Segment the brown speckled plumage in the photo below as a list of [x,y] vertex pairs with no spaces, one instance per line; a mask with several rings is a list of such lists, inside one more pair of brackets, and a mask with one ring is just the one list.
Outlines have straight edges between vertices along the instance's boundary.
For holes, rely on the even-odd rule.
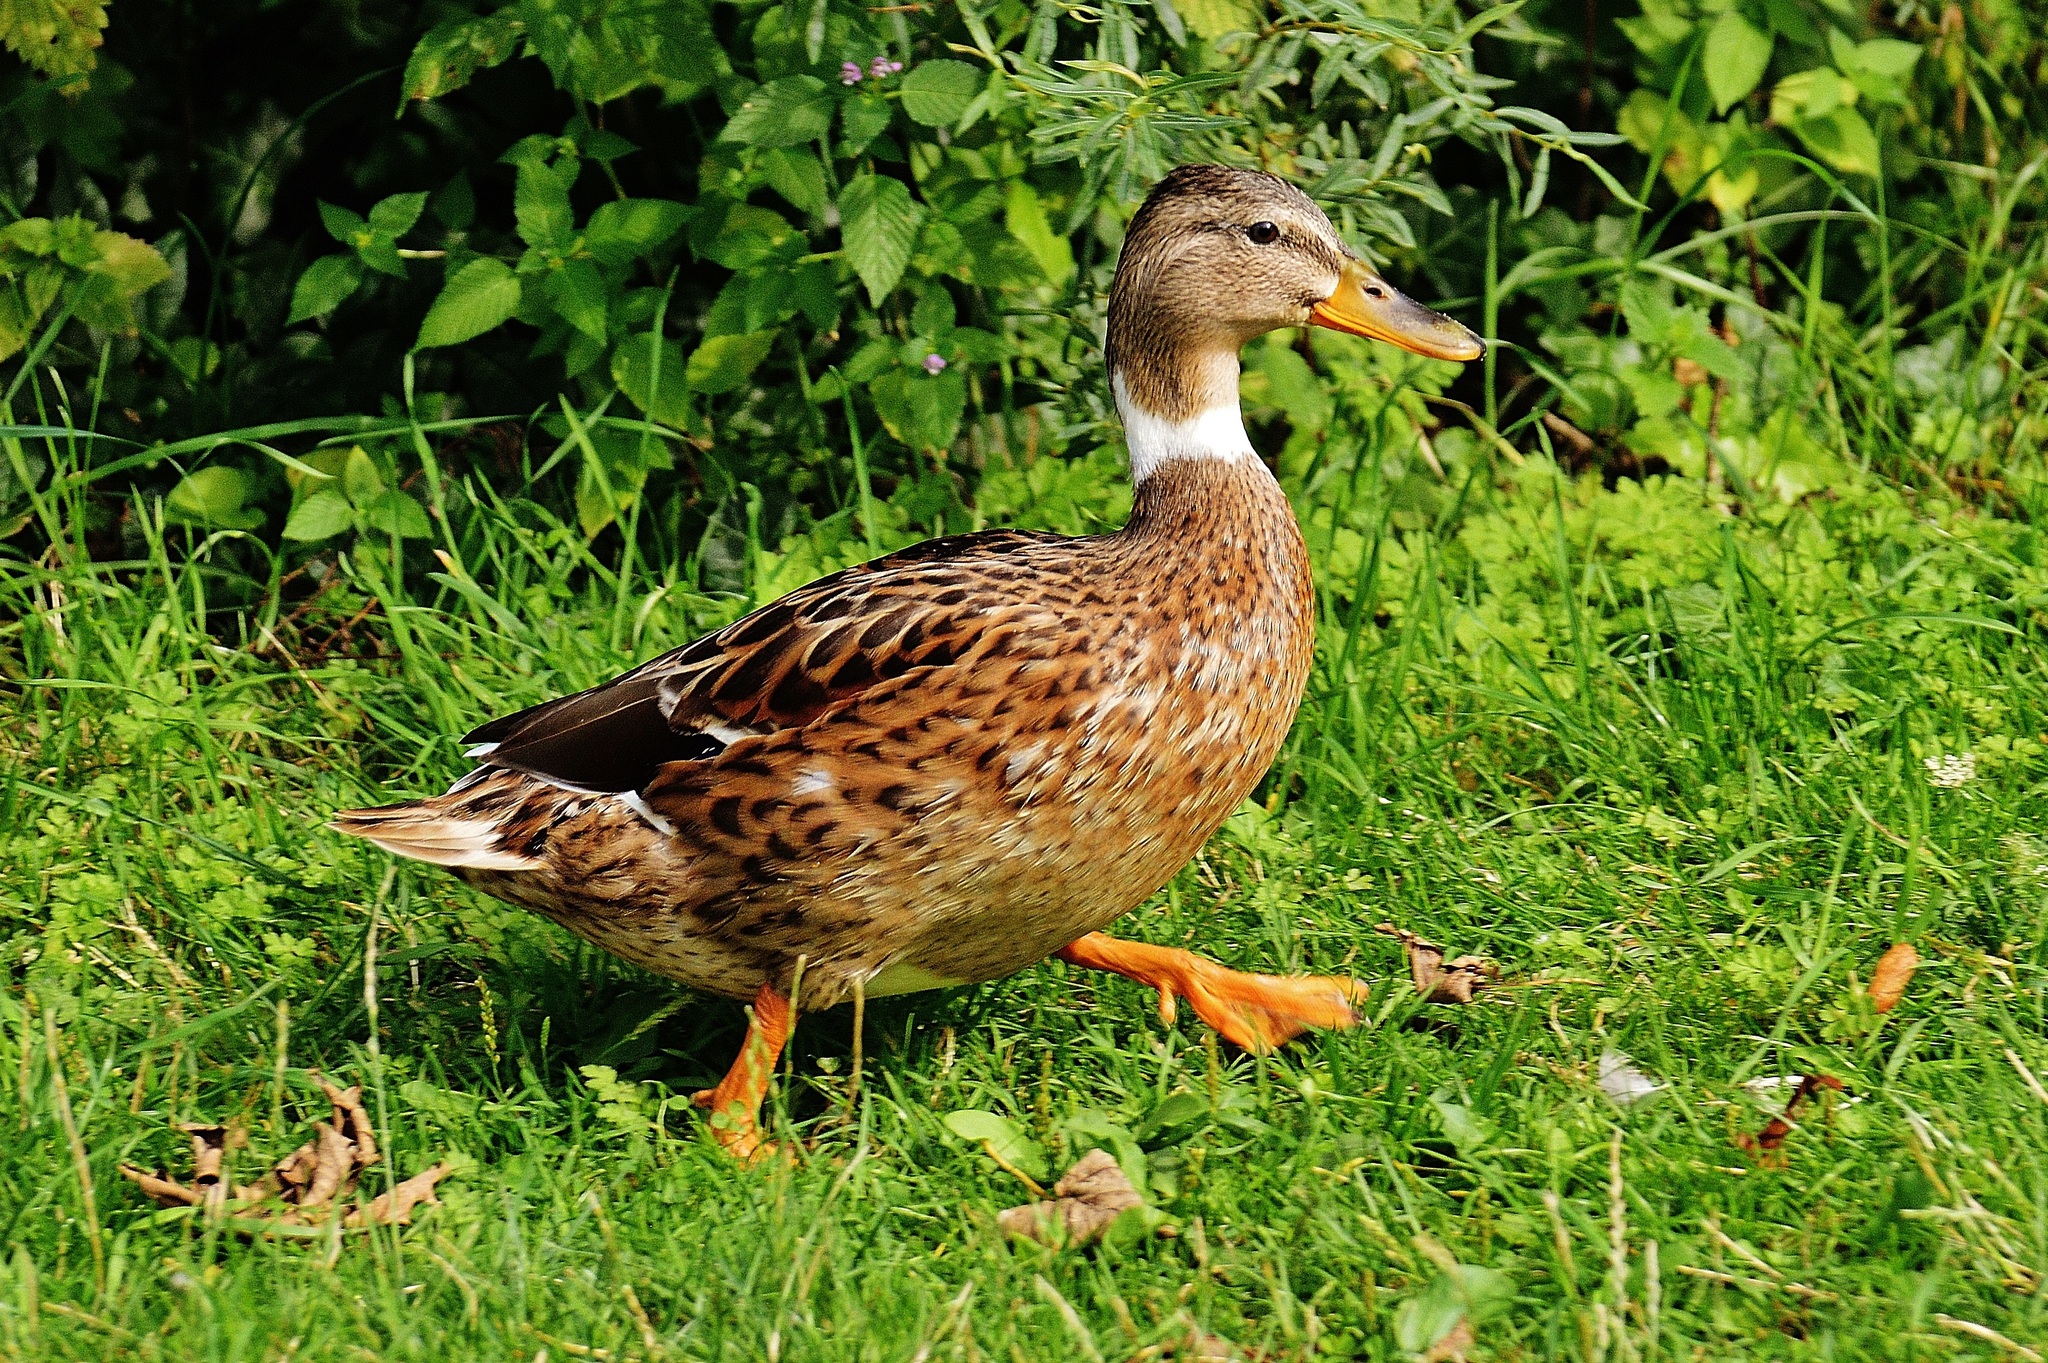
[[801,977],[801,1006],[1005,976],[1052,954],[1155,986],[1168,1017],[1177,996],[1239,1044],[1270,1047],[1307,1026],[1347,1025],[1362,987],[1351,981],[1238,974],[1182,951],[1117,941],[1097,932],[1162,886],[1247,795],[1269,766],[1298,708],[1313,648],[1311,581],[1304,544],[1282,491],[1247,443],[1236,407],[1237,349],[1258,333],[1313,321],[1453,358],[1477,351],[1470,332],[1396,294],[1354,258],[1309,199],[1269,175],[1190,166],[1169,175],[1133,220],[1111,293],[1108,348],[1139,485],[1130,522],[1117,533],[1076,539],[1004,530],[937,540],[828,577],[603,686],[491,722],[468,737],[479,767],[444,796],[336,815],[336,826],[401,854],[448,866],[483,891],[542,913],[615,954],[694,987],[756,1002],[748,1040],[726,1080],[700,1097],[722,1113],[719,1139],[739,1155],[759,1148],[753,1115],[794,1016],[787,996]]
[[446,796],[351,817],[387,821],[363,835],[397,843],[411,821],[492,829],[492,853],[529,864],[455,868],[471,885],[544,914],[617,955],[703,990],[750,999],[765,979],[786,991],[801,956],[806,1007],[827,1006],[872,981],[963,982],[1007,976],[1135,907],[1181,868],[1265,772],[1295,713],[1310,661],[1312,630],[1306,553],[1285,499],[1262,465],[1185,462],[1146,483],[1122,532],[1078,539],[999,532],[940,540],[821,580],[612,684],[658,688],[673,724],[755,729],[706,759],[661,765],[639,794],[670,835],[613,796],[565,790],[524,772],[499,769]]

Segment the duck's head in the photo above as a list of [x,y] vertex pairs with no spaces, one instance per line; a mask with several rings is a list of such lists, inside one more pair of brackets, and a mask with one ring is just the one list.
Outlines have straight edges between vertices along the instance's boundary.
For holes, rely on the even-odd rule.
[[1250,452],[1238,411],[1238,352],[1250,339],[1280,328],[1317,325],[1377,339],[1432,358],[1465,362],[1483,354],[1481,338],[1452,318],[1424,307],[1394,289],[1340,239],[1328,218],[1304,193],[1267,172],[1213,165],[1178,167],[1157,185],[1129,224],[1110,294],[1106,349],[1112,381],[1129,440],[1134,476],[1142,479],[1167,458],[1241,456]]

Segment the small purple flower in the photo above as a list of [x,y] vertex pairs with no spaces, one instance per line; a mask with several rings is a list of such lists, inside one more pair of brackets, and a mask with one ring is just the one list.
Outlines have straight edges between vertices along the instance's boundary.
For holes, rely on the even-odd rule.
[[849,60],[842,63],[840,77],[844,85],[851,86],[859,84],[863,77],[862,69],[857,62]]
[[936,376],[948,367],[948,360],[936,353],[930,353],[921,364],[928,374]]
[[885,55],[878,55],[871,62],[869,68],[869,75],[876,80],[881,80],[902,70],[902,62],[889,60]]

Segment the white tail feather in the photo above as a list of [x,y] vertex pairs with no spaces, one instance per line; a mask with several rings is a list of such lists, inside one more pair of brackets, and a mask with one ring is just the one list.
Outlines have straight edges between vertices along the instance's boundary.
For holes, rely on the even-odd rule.
[[397,855],[441,866],[514,871],[536,869],[540,862],[505,846],[498,824],[486,820],[451,817],[437,813],[427,803],[380,809],[339,811],[329,826],[339,832],[359,837]]

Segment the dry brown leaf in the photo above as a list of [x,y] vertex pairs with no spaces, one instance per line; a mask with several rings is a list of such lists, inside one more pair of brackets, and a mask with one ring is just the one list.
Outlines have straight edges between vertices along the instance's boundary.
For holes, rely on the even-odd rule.
[[198,1201],[210,1206],[217,1206],[225,1201],[229,1190],[222,1177],[223,1162],[230,1135],[229,1128],[218,1124],[200,1123],[181,1123],[179,1128],[191,1137],[194,1169],[190,1187]]
[[1043,1243],[1080,1247],[1098,1239],[1121,1212],[1143,1205],[1143,1201],[1113,1157],[1099,1148],[1090,1150],[1065,1173],[1053,1189],[1056,1198],[1007,1209],[998,1215],[998,1224],[1010,1235]]
[[1879,959],[1870,983],[1869,995],[1874,1011],[1879,1014],[1887,1013],[1900,1002],[1917,968],[1920,958],[1916,948],[1909,943],[1898,943],[1889,948]]
[[360,1085],[343,1090],[315,1071],[313,1075],[321,1085],[334,1110],[333,1125],[352,1142],[352,1158],[358,1169],[378,1162],[379,1154],[371,1123],[362,1102]]
[[434,1186],[450,1172],[451,1166],[446,1161],[433,1165],[376,1197],[368,1206],[351,1213],[343,1224],[351,1227],[370,1225],[410,1224],[411,1212],[422,1203],[438,1205]]
[[164,1206],[197,1205],[201,1197],[200,1193],[130,1164],[121,1163],[118,1167],[120,1173],[134,1182],[147,1194]]
[[1500,974],[1497,964],[1477,955],[1464,955],[1446,963],[1443,949],[1412,932],[1381,922],[1376,930],[1399,940],[1406,951],[1414,991],[1427,1002],[1469,1004],[1476,993],[1495,984]]
[[[345,1226],[409,1224],[417,1206],[437,1203],[436,1186],[453,1168],[445,1161],[433,1165],[368,1202],[341,1212],[356,1191],[361,1171],[381,1158],[358,1087],[342,1089],[316,1074],[330,1102],[333,1120],[314,1123],[318,1137],[276,1164],[261,1182],[233,1189],[236,1206],[226,1223],[253,1235],[261,1226],[312,1226],[330,1224],[339,1213]],[[184,1123],[179,1127],[192,1138],[194,1173],[189,1186],[124,1163],[119,1171],[162,1205],[226,1207],[229,1193],[223,1170],[225,1149],[243,1143],[240,1132],[213,1123]]]

